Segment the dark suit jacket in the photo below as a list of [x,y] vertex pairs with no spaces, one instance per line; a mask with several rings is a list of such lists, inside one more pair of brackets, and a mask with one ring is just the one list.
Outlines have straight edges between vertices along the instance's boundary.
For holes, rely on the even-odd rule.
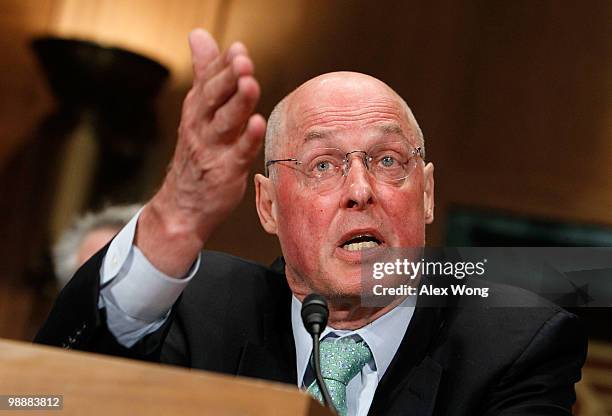
[[[506,287],[503,296],[517,296],[524,302],[525,308],[496,308],[494,297],[486,299],[486,306],[475,307],[465,304],[466,299],[455,299],[446,307],[431,307],[419,304],[397,353],[377,388],[369,414],[375,415],[568,415],[575,398],[573,383],[579,380],[586,352],[586,340],[576,317],[524,291]],[[98,311],[99,271],[104,249],[81,268],[59,296],[49,317],[35,338],[35,342],[174,364],[213,371],[296,384],[296,358],[290,318],[291,293],[284,278],[282,261],[278,261],[269,268],[221,253],[203,252],[202,268],[175,305],[169,321],[160,329],[129,349],[120,346],[106,327],[104,310]]]

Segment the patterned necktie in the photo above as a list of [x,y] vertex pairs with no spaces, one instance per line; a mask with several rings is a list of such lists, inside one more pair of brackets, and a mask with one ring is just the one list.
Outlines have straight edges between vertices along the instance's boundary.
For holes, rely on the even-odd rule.
[[[320,347],[320,362],[322,375],[330,394],[332,401],[340,416],[347,416],[346,389],[349,382],[352,378],[359,374],[364,365],[368,363],[372,358],[372,353],[367,344],[362,340],[356,340],[349,337],[337,339],[326,339],[321,342]],[[308,387],[307,391],[322,403],[324,401],[316,380]]]

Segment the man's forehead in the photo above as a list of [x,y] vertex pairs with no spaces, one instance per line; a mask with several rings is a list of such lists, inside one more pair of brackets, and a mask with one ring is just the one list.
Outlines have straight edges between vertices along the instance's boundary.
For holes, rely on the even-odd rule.
[[414,145],[418,142],[416,130],[410,121],[401,103],[396,100],[384,102],[378,101],[374,102],[354,102],[346,106],[328,106],[324,105],[314,106],[310,109],[303,108],[294,108],[288,116],[286,126],[286,144],[292,147],[300,147],[311,143],[322,142],[329,144],[341,144],[344,140],[371,141],[382,140],[391,136],[395,138],[405,140]]

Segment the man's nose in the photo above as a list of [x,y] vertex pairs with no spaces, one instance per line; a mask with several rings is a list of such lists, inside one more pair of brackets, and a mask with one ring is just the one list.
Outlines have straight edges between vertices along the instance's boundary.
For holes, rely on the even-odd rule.
[[343,195],[341,204],[343,208],[355,209],[362,210],[375,202],[373,189],[371,183],[373,179],[369,172],[363,159],[355,155],[349,158],[345,180],[343,186]]

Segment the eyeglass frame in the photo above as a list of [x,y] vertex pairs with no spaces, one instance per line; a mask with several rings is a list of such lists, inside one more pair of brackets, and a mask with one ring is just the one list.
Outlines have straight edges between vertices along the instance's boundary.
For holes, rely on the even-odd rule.
[[[367,171],[370,172],[370,167],[366,161],[368,157],[371,157],[367,151],[363,150],[353,150],[348,152],[344,156],[343,161],[346,167],[343,171],[342,176],[346,177],[350,168],[350,160],[349,155],[356,153],[363,153],[363,158],[360,159],[363,161]],[[283,159],[276,159],[265,162],[265,176],[269,178],[269,166],[281,162],[293,162],[297,165],[303,164],[304,162],[298,159],[294,158],[287,158]],[[412,153],[409,160],[415,157],[419,157],[425,162],[424,153],[421,146],[415,147],[408,145],[413,147]],[[380,143],[374,146],[383,145],[386,143]],[[328,149],[341,150],[338,148],[330,148]],[[300,173],[305,174],[304,172],[300,171]],[[408,176],[405,177],[401,179],[407,178]]]

